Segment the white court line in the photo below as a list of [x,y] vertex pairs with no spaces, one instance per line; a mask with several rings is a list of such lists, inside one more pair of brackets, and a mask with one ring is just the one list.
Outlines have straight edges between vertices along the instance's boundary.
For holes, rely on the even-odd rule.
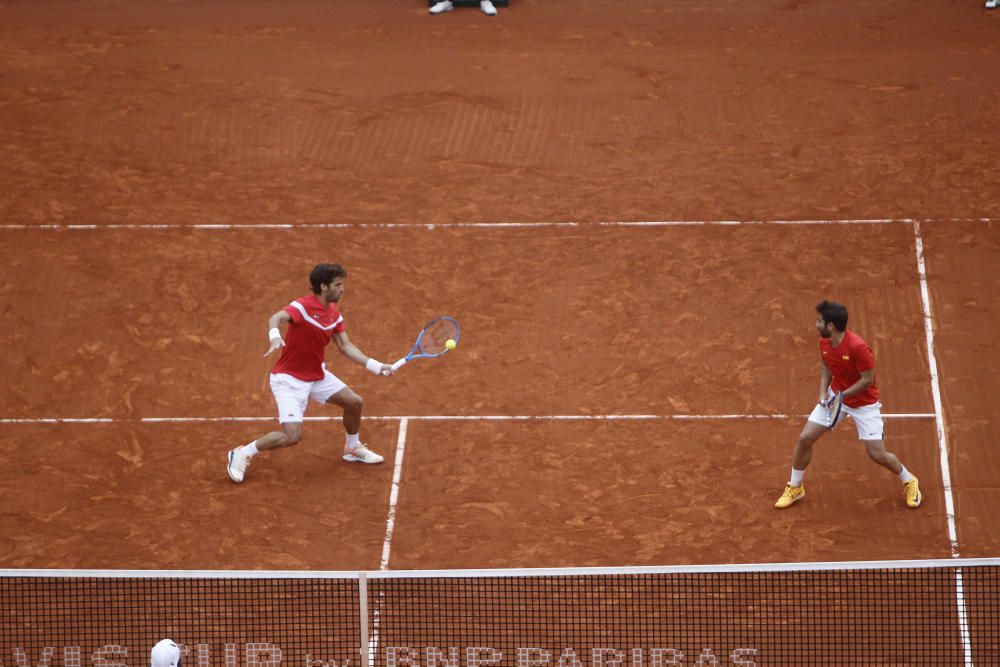
[[[573,228],[592,227],[673,227],[698,226],[790,225],[860,225],[919,224],[919,220],[908,218],[869,219],[760,220],[674,220],[652,221],[607,221],[585,222],[572,221],[508,222],[396,223],[315,223],[237,224],[122,224],[97,225],[93,224],[0,224],[0,231],[35,231],[190,230],[216,231],[223,230],[261,230],[330,229],[385,229],[392,230],[454,228],[507,229],[569,227]],[[923,222],[967,222],[990,223],[995,220],[989,218],[937,218],[921,220]]]
[[[654,421],[658,420],[699,421],[732,420],[781,420],[807,418],[809,414],[671,414],[611,414],[607,415],[402,415],[364,416],[365,420],[384,421],[596,421]],[[193,416],[189,417],[150,417],[130,419],[124,418],[0,418],[0,424],[50,424],[65,423],[69,424],[190,423],[269,422],[276,420],[273,416],[263,417],[237,416],[204,417]],[[937,419],[936,413],[886,413],[881,416],[886,419]],[[342,421],[341,416],[307,416],[303,421]]]
[[408,422],[407,417],[400,420],[393,477],[389,502],[386,530],[380,564],[380,571],[388,570],[392,540],[394,529],[404,455]]
[[[387,517],[386,530],[380,562],[380,571],[388,571],[391,549],[391,544],[394,532],[404,456],[408,422],[408,418],[401,418],[399,426],[393,476],[391,487]],[[383,595],[380,591],[379,600],[373,612],[373,630],[367,648],[366,667],[375,667],[376,658],[379,649],[380,635],[380,619]]]
[[0,419],[0,423],[14,424],[23,423],[43,424],[58,423],[85,424],[94,424],[123,423],[123,420],[119,420],[111,418],[7,418],[5,419]]
[[864,561],[819,561],[666,565],[517,568],[365,571],[283,570],[169,570],[30,568],[0,568],[0,578],[16,578],[20,579],[60,577],[82,579],[223,579],[251,580],[268,579],[296,580],[325,579],[355,581],[364,576],[369,584],[371,580],[382,580],[448,578],[499,578],[541,576],[551,577],[636,574],[673,574],[810,572],[836,570],[849,571],[908,569],[924,570],[950,568],[1000,567],[1000,558],[983,557],[979,558]]
[[111,224],[107,225],[61,224],[34,225],[20,224],[0,225],[0,230],[80,231],[119,230],[200,230],[207,231],[230,230],[283,230],[306,229],[377,229],[398,230],[415,229],[432,230],[438,228],[478,228],[487,229],[583,227],[668,227],[766,225],[880,224],[911,223],[911,219],[859,219],[855,220],[718,220],[712,221],[686,220],[664,221],[607,221],[585,222],[568,221],[514,222],[397,223],[322,223],[234,224]]
[[[946,514],[952,557],[956,559],[960,557],[948,448],[947,437],[935,349],[934,331],[920,223],[916,221],[913,226],[914,230],[915,246],[930,376],[939,451],[939,462],[945,501]],[[956,568],[956,602],[960,636],[964,651],[964,664],[968,667],[973,667],[972,647],[968,621],[967,609],[964,597],[964,585],[962,569]]]
[[921,232],[919,223],[914,223],[914,229],[916,256],[922,306],[931,385],[939,451],[939,458],[944,494],[949,536],[953,557],[960,557],[948,449],[947,434],[944,418],[938,369],[935,351],[934,328],[932,316]]

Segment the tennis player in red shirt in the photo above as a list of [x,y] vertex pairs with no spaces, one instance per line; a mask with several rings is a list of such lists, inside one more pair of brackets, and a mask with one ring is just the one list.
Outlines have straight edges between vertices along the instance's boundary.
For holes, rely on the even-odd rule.
[[[308,401],[333,404],[343,408],[343,424],[347,435],[343,460],[371,464],[383,463],[384,458],[366,447],[359,439],[363,399],[326,368],[324,361],[326,346],[332,339],[344,356],[377,375],[390,375],[392,371],[390,366],[367,356],[350,340],[345,330],[344,320],[336,305],[344,293],[344,280],[348,274],[341,265],[325,263],[315,266],[310,275],[312,294],[294,301],[271,316],[268,323],[270,345],[265,357],[280,349],[282,353],[270,372],[270,385],[278,407],[281,431],[270,432],[246,445],[229,450],[227,472],[232,482],[241,483],[252,459],[260,452],[296,444],[302,437],[304,415]],[[282,338],[279,326],[287,322],[286,336]]]
[[[819,344],[822,361],[818,403],[810,415],[800,435],[793,454],[791,478],[774,507],[781,509],[787,508],[804,497],[803,476],[812,456],[813,445],[823,434],[832,429],[842,420],[845,413],[853,418],[860,439],[864,444],[871,459],[896,474],[903,483],[906,503],[909,508],[918,508],[922,501],[917,478],[907,470],[893,453],[886,451],[883,436],[883,420],[880,412],[879,391],[875,378],[875,361],[871,349],[860,336],[847,330],[848,312],[844,305],[824,300],[816,306],[817,317],[815,325],[820,335]],[[828,425],[828,405],[837,392],[843,392],[843,409],[834,423]]]

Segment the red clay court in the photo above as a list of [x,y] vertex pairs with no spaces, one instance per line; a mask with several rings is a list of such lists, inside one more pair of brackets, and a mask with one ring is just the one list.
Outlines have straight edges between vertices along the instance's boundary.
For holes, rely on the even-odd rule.
[[[5,1],[0,26],[0,249],[1,343],[0,568],[347,570],[604,566],[995,557],[1000,551],[997,395],[992,349],[1000,314],[994,298],[1000,281],[1000,95],[1000,15],[959,1],[515,0],[494,19],[468,8],[431,18],[421,0],[68,1]],[[392,379],[376,378],[331,352],[332,368],[366,399],[362,437],[387,460],[380,468],[341,463],[342,430],[335,410],[310,405],[303,443],[257,459],[241,487],[225,476],[225,453],[274,427],[264,324],[272,311],[308,290],[307,271],[319,261],[340,261],[350,273],[342,307],[352,341],[387,362],[406,352],[423,321],[447,313],[463,324],[460,347],[441,361],[412,363]],[[910,512],[895,478],[870,462],[848,425],[818,444],[806,501],[783,513],[770,507],[787,479],[792,447],[814,395],[818,368],[812,306],[825,297],[848,304],[851,324],[875,349],[890,447],[920,479],[925,504]]]

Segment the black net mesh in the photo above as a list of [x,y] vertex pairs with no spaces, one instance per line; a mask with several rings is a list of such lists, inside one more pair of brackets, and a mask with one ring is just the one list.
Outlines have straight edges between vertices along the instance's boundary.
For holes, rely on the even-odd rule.
[[665,667],[669,665],[964,665],[969,655],[976,665],[1000,665],[1000,576],[996,567],[966,568],[959,580],[955,567],[930,569],[644,574],[542,577],[386,579],[369,581],[369,601],[379,650],[373,652],[376,667]]
[[116,578],[4,578],[0,578],[0,665],[10,667],[140,667],[149,664],[149,651],[158,640],[169,637],[183,646],[183,667],[275,667],[279,665],[328,667],[358,664],[359,611],[357,579],[282,579]]
[[260,579],[21,577],[0,575],[0,666],[17,667],[143,667],[154,644],[166,636],[183,645],[186,667],[349,667],[370,660],[372,667],[666,667],[674,665],[1000,665],[1000,568],[994,565],[900,569],[836,569],[815,571],[562,574],[538,576],[446,576],[429,573],[397,578],[370,573],[367,582],[367,632],[360,633],[359,579]]

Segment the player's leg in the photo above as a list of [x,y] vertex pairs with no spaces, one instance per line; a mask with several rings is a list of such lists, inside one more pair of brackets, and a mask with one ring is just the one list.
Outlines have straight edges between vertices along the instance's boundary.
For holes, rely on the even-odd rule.
[[360,429],[363,411],[363,401],[362,397],[348,387],[345,386],[336,393],[330,396],[325,402],[331,404],[339,406],[343,409],[343,426],[349,438],[353,441],[358,437]]
[[250,443],[255,447],[258,452],[295,445],[301,440],[303,432],[303,422],[286,422],[280,424],[282,430],[270,432]]
[[848,410],[855,422],[860,440],[862,441],[870,458],[876,463],[896,474],[904,486],[904,496],[908,507],[913,508],[919,507],[922,502],[922,495],[919,489],[919,481],[900,461],[895,454],[886,450],[884,439],[884,425],[880,411],[881,403]]
[[898,458],[892,453],[887,451],[885,448],[884,440],[862,440],[869,456],[874,462],[886,468],[895,474],[899,475],[902,471],[903,467]]
[[895,454],[886,450],[884,440],[862,440],[871,459],[875,462],[896,474],[904,486],[904,495],[907,506],[911,508],[919,507],[922,502],[922,494],[919,489],[919,483],[918,478],[908,471]]
[[305,408],[312,384],[284,374],[271,374],[270,384],[278,409],[281,431],[273,431],[243,446],[232,449],[228,454],[227,474],[234,483],[241,483],[253,458],[262,451],[294,445],[301,440]]
[[[807,421],[802,430],[799,436],[793,451],[792,464],[793,472],[797,470],[803,473],[811,461],[814,444],[829,430],[825,426],[812,421]],[[793,481],[802,481],[800,478]]]
[[345,431],[345,447],[343,456],[344,460],[352,462],[377,463],[384,461],[383,457],[367,448],[365,444],[360,441],[360,430],[364,405],[362,397],[355,392],[342,381],[327,370],[324,379],[316,384],[310,397],[313,400],[335,405],[341,407],[343,411],[343,423]]
[[800,434],[793,451],[792,468],[789,480],[782,494],[776,502],[775,507],[779,509],[787,508],[805,496],[805,491],[803,482],[805,471],[811,460],[814,444],[829,430],[825,424],[826,416],[826,408],[817,404],[809,417]]

